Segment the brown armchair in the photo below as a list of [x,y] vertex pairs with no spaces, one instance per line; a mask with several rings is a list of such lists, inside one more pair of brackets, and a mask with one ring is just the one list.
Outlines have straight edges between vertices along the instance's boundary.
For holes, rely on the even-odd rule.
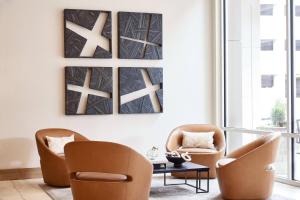
[[[215,178],[216,176],[215,166],[217,161],[224,156],[225,150],[225,140],[223,132],[215,126],[206,124],[186,124],[188,125],[183,125],[176,128],[171,132],[167,140],[166,149],[168,152],[176,150],[180,152],[187,152],[191,155],[193,163],[204,165],[210,167],[210,178]],[[179,149],[182,145],[183,135],[182,131],[195,132],[211,132],[211,131],[215,132],[214,137],[214,143],[215,149],[187,148],[183,148]],[[186,173],[173,173],[174,176],[181,178],[187,177],[188,178],[196,178],[196,172],[188,172]]]
[[280,134],[270,134],[270,135],[262,137],[230,153],[227,157],[222,159],[217,162],[217,175],[221,192],[224,199],[268,199],[272,194],[274,178],[274,169],[271,165],[275,162],[279,144]]
[[151,163],[141,155],[129,147],[119,144],[107,142],[86,141],[88,142],[76,142],[68,143],[65,147],[66,162],[70,179],[73,196],[74,200],[95,200],[99,199],[120,200],[147,200],[149,196],[152,174],[153,168]]
[[69,177],[67,173],[64,156],[60,156],[52,152],[48,147],[47,143],[46,136],[57,137],[63,137],[70,136],[74,134],[74,141],[84,141],[88,139],[81,135],[73,131],[64,129],[53,128],[51,129],[45,129],[37,131],[35,136],[37,145],[38,152],[40,157],[40,161],[43,178],[45,183],[52,186],[61,187],[66,187],[70,186]]

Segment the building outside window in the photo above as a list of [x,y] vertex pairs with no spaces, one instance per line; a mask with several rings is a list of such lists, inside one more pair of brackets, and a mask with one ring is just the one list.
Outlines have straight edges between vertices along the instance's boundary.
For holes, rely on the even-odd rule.
[[261,78],[261,88],[272,88],[274,84],[274,75],[262,75]]
[[296,46],[295,44],[296,48],[296,51],[300,51],[300,40],[296,40]]
[[261,4],[260,7],[260,15],[267,16],[273,16],[273,9],[274,5],[272,4]]
[[297,77],[296,80],[296,97],[299,98],[300,98],[300,77]]
[[300,17],[300,5],[296,5],[298,6],[295,6],[295,15],[296,17]]
[[274,40],[272,39],[262,39],[261,42],[261,50],[264,51],[273,51],[274,45]]

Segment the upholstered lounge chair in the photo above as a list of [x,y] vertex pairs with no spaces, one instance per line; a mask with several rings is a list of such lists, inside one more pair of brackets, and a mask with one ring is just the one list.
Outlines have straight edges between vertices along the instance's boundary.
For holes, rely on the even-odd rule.
[[262,137],[236,150],[217,162],[217,175],[221,192],[224,199],[237,199],[241,200],[246,199],[268,199],[272,194],[274,178],[274,169],[272,165],[275,162],[279,144],[280,134],[270,134],[270,135]]
[[65,147],[65,153],[67,166],[74,200],[143,200],[147,200],[149,196],[152,175],[153,167],[149,161],[141,155],[129,147],[120,144],[105,142],[87,141],[89,142],[74,142],[68,143]]
[[[224,156],[225,148],[225,140],[223,132],[220,129],[213,125],[203,124],[186,124],[188,125],[183,125],[176,128],[171,132],[168,138],[166,145],[166,149],[168,152],[177,150],[177,151],[182,153],[187,151],[191,155],[193,163],[204,165],[210,167],[210,178],[215,178],[216,176],[215,165],[218,160]],[[200,132],[215,132],[214,137],[214,142],[215,149],[188,148],[181,148],[182,146],[183,135],[183,131],[194,132],[198,132],[194,134],[198,134]],[[185,177],[190,178],[196,178],[196,172],[189,172],[187,173],[174,173],[171,175],[181,178]],[[205,177],[204,173],[202,173]]]
[[74,135],[74,141],[84,141],[88,139],[81,135],[73,131],[64,129],[54,128],[52,129],[45,129],[37,131],[35,136],[39,155],[40,155],[40,161],[43,178],[45,183],[51,186],[62,187],[66,187],[70,186],[69,177],[66,168],[64,155],[58,155],[52,152],[48,147],[47,143],[46,136],[57,137],[64,137]]

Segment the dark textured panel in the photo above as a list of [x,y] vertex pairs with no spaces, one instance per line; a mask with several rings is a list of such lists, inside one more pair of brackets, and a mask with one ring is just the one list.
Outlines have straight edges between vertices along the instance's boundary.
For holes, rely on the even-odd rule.
[[[89,115],[104,114],[111,114],[113,109],[112,102],[112,67],[65,67],[66,99],[66,115],[76,115],[81,98],[88,98],[86,108],[85,114]],[[103,97],[90,94],[88,94],[88,97],[81,97],[81,90],[76,88],[75,91],[68,90],[68,85],[72,85],[83,86],[87,75],[88,70],[90,70],[91,74],[89,85],[89,89],[106,92],[110,94],[110,98]],[[92,94],[96,91],[91,91]]]
[[146,68],[148,74],[153,85],[157,85],[158,84],[163,83],[163,69],[161,68]]
[[65,9],[64,12],[64,16],[65,20],[69,21],[86,28],[90,30],[92,30],[99,16],[100,12],[101,11],[91,10],[81,10],[69,9]]
[[150,26],[148,36],[148,41],[152,43],[155,43],[161,45],[162,43],[162,14],[152,14],[151,17]]
[[162,59],[162,47],[159,46],[147,45],[146,46],[144,54],[144,59],[151,59],[149,60],[153,59],[151,60],[158,59]]
[[80,57],[80,55],[87,41],[88,40],[78,34],[66,28],[65,29],[65,34],[64,38],[65,44],[65,57],[68,58],[75,58]]
[[[148,113],[163,112],[163,68],[141,68],[119,67],[119,101],[121,105],[119,107],[119,112],[128,114],[133,113]],[[126,95],[130,95],[135,92],[145,88],[146,87],[143,75],[141,70],[145,70],[145,76],[149,76],[148,77],[153,85],[158,85],[161,87],[156,91],[156,97],[160,105],[160,110],[154,110],[151,100],[150,96],[146,95],[142,97],[135,96],[139,94],[133,94],[132,98],[136,98],[131,101],[121,104],[122,100],[122,96]],[[129,98],[131,97],[126,97]]]
[[144,88],[146,87],[140,68],[130,68],[120,67],[119,70],[119,86],[120,91],[119,92],[121,96]]
[[145,40],[147,36],[148,32],[148,31],[150,16],[149,14],[140,13],[128,12],[119,12],[118,14],[120,27],[119,25],[119,27],[120,35],[125,37],[132,38],[140,40]]
[[91,68],[91,78],[89,86],[92,89],[99,90],[97,91],[102,91],[110,93],[112,93],[112,89],[113,85],[112,80],[112,68],[104,67],[94,67],[96,68]]
[[106,12],[107,14],[107,18],[102,31],[101,34],[105,37],[111,40],[112,38],[111,23],[111,12]]
[[65,76],[66,84],[70,84],[74,85],[83,86],[84,84],[85,79],[87,72],[87,68],[83,67],[66,67],[65,70]]
[[144,56],[144,44],[142,43],[129,40],[123,39],[121,37],[119,44],[119,58],[126,59],[142,59]]
[[112,56],[111,52],[107,51],[99,46],[97,46],[93,56],[93,58],[112,58]]
[[130,102],[123,104],[120,107],[120,111],[118,111],[122,114],[126,114],[141,113],[154,113],[154,111],[152,103],[150,98],[149,95],[147,95],[142,97],[141,97]]
[[[84,10],[80,10],[66,9],[64,12],[65,35],[64,39],[65,47],[65,57],[68,58],[112,58],[112,44],[111,37],[112,39],[111,32],[111,12],[107,11]],[[74,23],[80,26],[89,30],[93,30],[96,22],[100,15],[100,11],[101,12],[107,13],[107,17],[104,25],[102,29],[99,33],[99,37],[101,35],[109,40],[109,49],[108,51],[104,49],[97,44],[95,44],[95,53],[91,56],[82,56],[80,55],[86,43],[89,38],[85,38],[81,36],[73,31],[68,29],[66,26],[67,21]]]
[[156,91],[156,95],[159,101],[161,109],[161,113],[163,110],[163,89],[160,89]]
[[77,114],[77,112],[81,96],[81,93],[79,92],[68,90],[66,92],[66,114],[69,115],[73,115]]
[[112,104],[112,99],[110,98],[106,98],[93,95],[88,95],[87,109],[86,112],[87,115],[91,115],[108,114],[112,114],[113,105]]
[[[118,14],[119,38],[119,58],[126,59],[162,59],[162,14],[145,13],[119,12]],[[147,46],[145,44],[148,42]]]

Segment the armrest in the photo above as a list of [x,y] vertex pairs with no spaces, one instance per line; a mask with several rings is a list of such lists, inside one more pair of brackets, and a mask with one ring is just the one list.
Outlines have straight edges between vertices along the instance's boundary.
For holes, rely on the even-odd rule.
[[168,152],[177,150],[181,145],[182,140],[182,136],[181,132],[177,129],[176,129],[172,131],[169,136],[166,143],[166,151]]

